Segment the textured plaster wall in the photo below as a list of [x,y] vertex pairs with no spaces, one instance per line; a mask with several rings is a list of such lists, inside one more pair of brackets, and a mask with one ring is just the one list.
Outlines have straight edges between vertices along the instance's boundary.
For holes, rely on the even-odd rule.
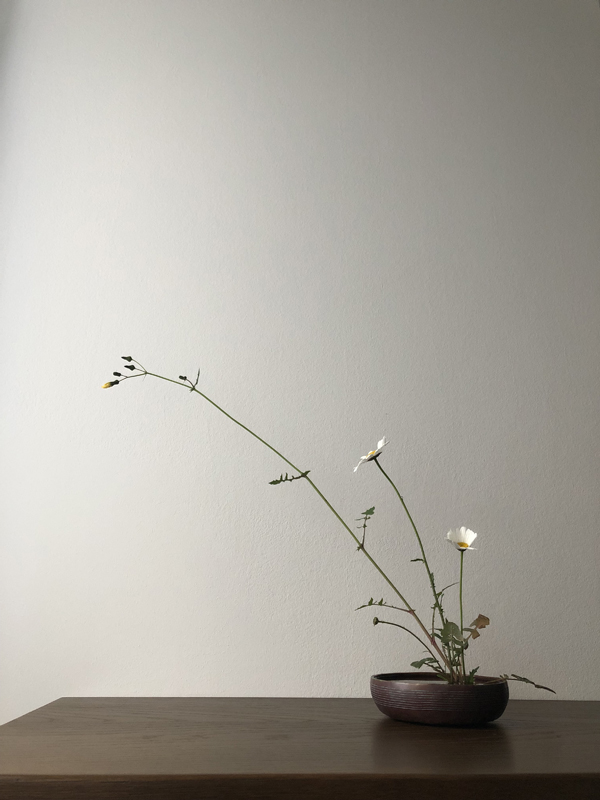
[[[307,470],[346,520],[375,504],[367,543],[418,609],[430,604],[415,542],[394,496],[373,464],[352,470],[383,434],[391,440],[381,462],[398,483],[421,529],[440,586],[457,579],[458,554],[443,540],[448,528],[465,524],[478,531],[477,551],[466,555],[466,618],[485,613],[492,621],[474,649],[483,674],[514,671],[555,687],[561,699],[599,699],[599,606],[600,190],[599,7],[593,0],[23,0],[3,5],[0,185],[2,203],[0,561],[0,722],[64,695],[196,695],[367,696],[370,673],[405,669],[420,651],[402,631],[371,625],[371,612],[353,610],[371,596],[394,598],[333,516],[305,482],[270,487],[285,465],[199,398],[153,378],[100,391],[127,353],[168,376],[201,371],[201,389]],[[551,697],[517,685],[513,697]]]

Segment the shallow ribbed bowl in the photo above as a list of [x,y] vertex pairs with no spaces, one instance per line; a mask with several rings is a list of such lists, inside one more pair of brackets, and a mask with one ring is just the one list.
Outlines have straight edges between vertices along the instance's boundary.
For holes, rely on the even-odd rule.
[[506,680],[492,677],[476,676],[473,685],[450,685],[434,673],[390,673],[371,676],[371,693],[374,701],[380,711],[393,719],[423,724],[464,726],[485,724],[499,718],[507,706],[509,692]]

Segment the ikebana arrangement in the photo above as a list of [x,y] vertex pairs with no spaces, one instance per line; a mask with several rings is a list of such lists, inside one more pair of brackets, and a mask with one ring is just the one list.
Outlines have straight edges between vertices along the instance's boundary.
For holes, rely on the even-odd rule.
[[[389,441],[383,436],[376,448],[360,458],[354,472],[365,463],[373,463],[390,486],[397,498],[417,540],[420,555],[410,561],[422,563],[431,592],[432,602],[427,619],[415,609],[405,595],[385,572],[366,547],[367,527],[376,511],[374,506],[367,509],[355,521],[361,524],[353,528],[346,522],[310,477],[311,470],[302,470],[264,439],[231,415],[199,389],[200,369],[193,381],[184,374],[175,379],[151,372],[131,356],[122,356],[128,375],[115,371],[112,380],[104,384],[102,388],[112,388],[129,379],[150,377],[170,382],[198,395],[274,453],[292,470],[271,481],[271,486],[303,480],[313,489],[353,540],[357,550],[373,565],[395,597],[394,603],[371,598],[356,610],[367,608],[407,614],[406,625],[374,616],[373,625],[389,625],[402,630],[419,642],[423,656],[410,664],[418,671],[424,667],[432,672],[418,673],[390,673],[371,677],[371,689],[375,702],[383,712],[397,719],[438,724],[476,724],[497,718],[504,711],[508,698],[507,681],[519,681],[555,693],[552,689],[515,674],[502,674],[497,677],[477,676],[479,666],[467,666],[467,652],[491,621],[481,612],[469,623],[465,625],[463,602],[464,553],[477,549],[472,546],[478,535],[465,526],[448,531],[446,538],[459,554],[458,580],[439,589],[428,560],[421,536],[401,493],[380,462],[380,458]],[[458,620],[452,620],[444,604],[448,590],[458,585]]]

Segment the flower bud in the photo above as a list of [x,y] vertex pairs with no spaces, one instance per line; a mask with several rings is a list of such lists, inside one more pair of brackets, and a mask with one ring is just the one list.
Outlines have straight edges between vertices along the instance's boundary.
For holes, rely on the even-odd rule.
[[113,372],[113,375],[117,377],[122,377],[122,374],[118,372]]
[[374,626],[378,624],[379,624],[379,619],[376,617],[374,617],[373,620],[373,624]]
[[131,362],[133,360],[131,356],[122,356],[121,358],[126,361]]
[[102,388],[106,389],[119,384],[119,381],[117,380],[109,382],[108,382],[103,385]]
[[179,378],[179,380],[184,381],[186,381],[188,377],[180,375]]

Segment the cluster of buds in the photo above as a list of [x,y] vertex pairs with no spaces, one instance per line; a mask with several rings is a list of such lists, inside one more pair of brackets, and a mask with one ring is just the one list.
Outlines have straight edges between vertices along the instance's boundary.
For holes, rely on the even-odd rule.
[[[108,382],[103,385],[102,388],[110,388],[119,384],[123,380],[129,377],[134,377],[131,375],[124,375],[119,372],[112,372],[116,379]],[[137,370],[139,374],[144,374],[145,370],[141,366],[137,366],[131,363],[135,360],[130,356],[122,356],[122,359],[128,363],[123,367],[133,372]]]

